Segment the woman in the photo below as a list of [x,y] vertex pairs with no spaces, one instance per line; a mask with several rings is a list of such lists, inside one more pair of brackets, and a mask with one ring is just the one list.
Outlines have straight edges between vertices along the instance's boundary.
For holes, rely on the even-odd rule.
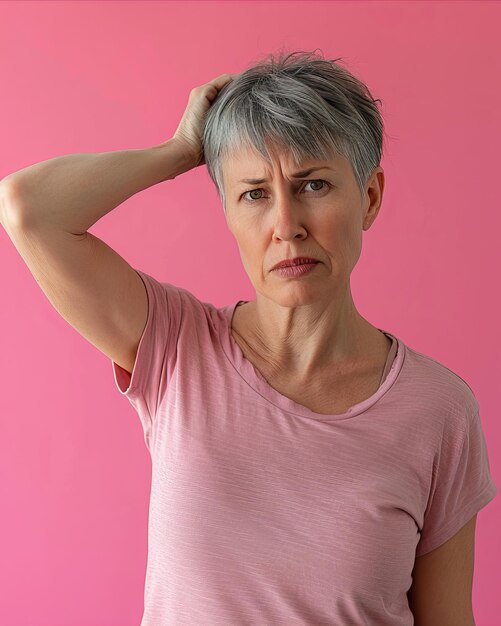
[[[492,478],[476,398],[467,383],[451,370],[361,317],[353,301],[349,279],[361,252],[362,233],[372,226],[381,205],[385,177],[380,164],[384,123],[367,87],[336,62],[308,53],[294,53],[263,61],[238,75],[223,75],[193,90],[175,136],[155,149],[63,157],[15,173],[4,182],[2,224],[53,304],[67,320],[112,360],[116,383],[138,412],[152,459],[149,549],[142,625],[306,625],[317,626],[442,624],[474,625],[471,597],[475,514],[498,494]],[[134,269],[87,229],[131,194],[204,163],[221,196],[229,229],[237,241],[244,267],[256,291],[255,300],[217,308],[183,289]],[[85,181],[100,180],[82,200]]]

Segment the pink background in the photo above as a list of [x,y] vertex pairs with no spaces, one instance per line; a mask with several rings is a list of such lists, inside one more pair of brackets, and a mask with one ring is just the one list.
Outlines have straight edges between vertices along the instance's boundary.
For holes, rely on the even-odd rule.
[[[275,2],[0,2],[1,136],[0,178],[27,165],[64,154],[148,147],[167,140],[176,130],[191,88],[226,72],[240,72],[263,55],[281,48],[311,50],[319,48],[327,58],[341,57],[383,103],[382,111],[390,138],[382,163],[387,178],[383,204],[376,222],[364,235],[364,251],[351,279],[355,301],[361,314],[452,369],[471,385],[479,402],[494,481],[501,487],[499,405],[501,328],[499,284],[501,219],[498,200],[501,93],[500,2]],[[147,552],[147,521],[151,466],[137,414],[115,387],[110,360],[82,338],[51,306],[4,230],[0,228],[1,308],[0,478],[2,513],[0,520],[0,623],[12,626],[126,626],[140,623]],[[136,195],[90,228],[132,264],[157,278],[183,287],[217,306],[255,297],[205,166]],[[498,498],[480,512],[477,527],[473,603],[477,626],[500,625],[501,599],[498,588],[500,503]]]

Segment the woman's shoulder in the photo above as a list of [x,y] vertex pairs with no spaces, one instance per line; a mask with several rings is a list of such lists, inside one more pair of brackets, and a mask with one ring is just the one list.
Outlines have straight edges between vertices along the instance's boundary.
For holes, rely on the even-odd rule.
[[471,411],[477,411],[479,407],[473,390],[469,383],[456,371],[438,359],[405,344],[405,368],[407,381],[414,387],[414,391],[421,400],[428,397],[435,401],[442,401],[449,406],[453,405],[460,409]]

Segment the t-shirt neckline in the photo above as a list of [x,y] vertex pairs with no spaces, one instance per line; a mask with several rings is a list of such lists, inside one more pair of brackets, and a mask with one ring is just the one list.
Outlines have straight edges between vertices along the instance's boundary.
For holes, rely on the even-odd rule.
[[236,371],[247,384],[266,400],[281,409],[295,415],[321,421],[333,421],[351,418],[365,412],[375,405],[396,383],[405,359],[406,345],[397,337],[385,329],[377,328],[388,336],[397,346],[397,351],[390,369],[384,380],[377,390],[368,398],[350,407],[342,413],[334,414],[323,414],[315,412],[282,394],[270,385],[255,366],[245,357],[240,347],[231,334],[231,323],[235,310],[240,303],[247,302],[240,300],[232,304],[221,308],[225,323],[221,329],[220,339],[225,355]]

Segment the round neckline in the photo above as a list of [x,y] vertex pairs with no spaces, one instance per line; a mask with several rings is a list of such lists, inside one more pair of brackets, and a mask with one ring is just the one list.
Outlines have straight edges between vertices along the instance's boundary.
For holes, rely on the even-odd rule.
[[239,304],[248,302],[240,300],[221,309],[225,323],[221,330],[220,338],[222,347],[226,357],[243,380],[253,389],[267,401],[279,408],[292,414],[321,421],[333,421],[351,418],[365,412],[378,402],[394,385],[401,371],[405,358],[406,346],[399,338],[386,330],[377,328],[392,340],[392,346],[396,341],[397,351],[389,371],[383,382],[371,396],[352,406],[342,413],[332,414],[323,414],[315,412],[282,394],[269,384],[256,367],[245,356],[240,347],[231,334],[231,323],[236,309]]

